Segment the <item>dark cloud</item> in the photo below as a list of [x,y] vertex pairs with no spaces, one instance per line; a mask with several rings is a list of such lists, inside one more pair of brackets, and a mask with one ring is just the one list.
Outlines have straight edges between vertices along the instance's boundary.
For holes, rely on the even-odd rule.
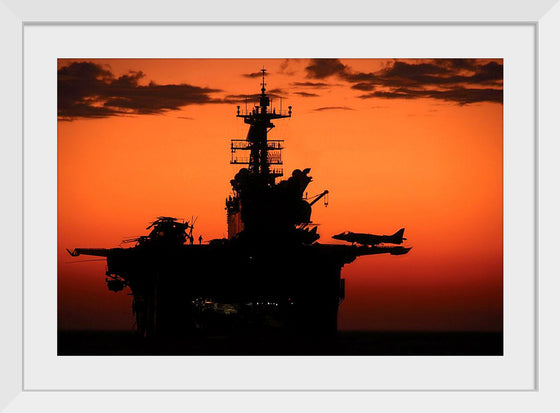
[[345,106],[331,106],[329,107],[322,107],[314,109],[314,111],[318,111],[337,110],[353,110],[355,109]]
[[400,61],[395,61],[392,66],[387,67],[384,71],[384,76],[389,77],[397,77],[414,79],[417,78],[430,75],[434,76],[450,74],[451,70],[444,66],[432,63],[419,63],[411,64]]
[[293,82],[292,84],[293,86],[302,87],[319,88],[323,88],[331,86],[330,84],[323,82]]
[[293,93],[303,97],[315,97],[319,96],[318,94],[305,92],[295,92]]
[[262,72],[258,71],[260,72],[255,72],[244,74],[241,75],[248,78],[257,78],[262,77]]
[[58,70],[58,117],[63,120],[72,120],[78,118],[101,118],[113,116],[136,114],[156,114],[178,109],[184,106],[193,104],[224,103],[221,99],[213,98],[211,94],[221,90],[195,86],[187,84],[175,84],[161,85],[151,82],[147,85],[140,85],[139,81],[146,75],[139,71],[132,71],[125,75],[116,78],[111,71],[91,62],[75,62]]
[[442,66],[447,66],[453,69],[457,69],[474,70],[477,65],[477,59],[470,59],[466,58],[464,59],[433,59],[431,60]]
[[396,61],[394,65],[386,69],[379,74],[376,82],[386,86],[400,86],[409,85],[417,87],[425,86],[452,85],[461,85],[464,87],[472,85],[476,85],[500,83],[503,78],[503,66],[495,62],[491,62],[479,65],[467,71],[451,69],[444,64],[438,63],[430,63],[412,64]]
[[336,77],[351,84],[351,88],[369,93],[359,96],[363,98],[411,99],[422,98],[430,98],[454,102],[461,105],[480,102],[503,103],[503,63],[486,59],[429,59],[406,61],[395,60],[383,68],[375,72],[359,72],[344,64],[338,59],[312,59],[310,63],[306,68],[308,78],[321,80],[331,77]]
[[280,95],[287,94],[285,90],[280,88],[276,88],[268,90],[266,92],[269,96],[276,97],[280,97]]
[[485,88],[479,89],[457,87],[452,89],[442,90],[417,90],[405,88],[400,88],[389,91],[376,91],[359,97],[365,99],[374,97],[392,99],[405,99],[428,98],[438,99],[447,101],[451,101],[462,105],[481,102],[488,102],[503,103],[503,91],[500,89]]
[[339,59],[312,59],[310,64],[306,68],[307,73],[307,77],[317,79],[322,79],[336,74],[343,73],[348,69],[345,65],[341,63]]
[[489,82],[494,83],[503,83],[503,65],[495,62],[490,62],[486,64],[481,66],[480,66],[475,74],[470,77],[471,82],[476,83],[485,83]]
[[375,84],[366,82],[361,82],[353,85],[350,87],[353,89],[364,91],[370,91],[374,89],[375,89]]

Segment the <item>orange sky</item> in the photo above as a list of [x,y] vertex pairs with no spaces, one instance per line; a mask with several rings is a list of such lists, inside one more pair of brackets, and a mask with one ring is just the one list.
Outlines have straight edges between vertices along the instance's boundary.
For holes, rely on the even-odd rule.
[[[58,197],[59,327],[67,329],[128,329],[132,327],[131,298],[125,292],[115,293],[106,290],[103,261],[78,262],[90,257],[71,258],[64,249],[79,247],[117,247],[122,239],[146,234],[145,226],[158,216],[166,215],[189,219],[198,215],[194,235],[209,239],[227,237],[225,201],[236,168],[229,164],[229,139],[246,137],[246,125],[235,117],[238,95],[259,93],[259,78],[243,76],[267,67],[267,88],[283,97],[283,106],[293,105],[293,118],[278,121],[268,138],[285,139],[284,168],[287,176],[293,169],[311,167],[310,195],[329,189],[329,207],[317,203],[313,208],[312,221],[319,223],[320,243],[341,243],[330,236],[343,231],[391,234],[403,226],[411,251],[407,256],[364,256],[343,268],[347,297],[340,309],[339,328],[349,330],[502,330],[502,166],[503,106],[488,89],[501,89],[501,82],[492,81],[487,69],[501,65],[501,60],[441,62],[437,61],[360,59],[323,62],[277,59],[204,60],[186,59],[96,59],[83,62],[106,71],[95,79],[112,88],[96,92],[97,84],[82,83],[84,90],[63,89],[64,108],[59,90],[58,152]],[[196,100],[175,95],[191,92],[176,85],[195,85]],[[64,72],[75,60],[59,60],[59,83]],[[157,85],[168,85],[165,99],[153,98],[160,90]],[[82,115],[110,107],[111,111],[95,117]],[[77,89],[80,79],[68,84]],[[115,106],[106,105],[109,99],[115,100]]]

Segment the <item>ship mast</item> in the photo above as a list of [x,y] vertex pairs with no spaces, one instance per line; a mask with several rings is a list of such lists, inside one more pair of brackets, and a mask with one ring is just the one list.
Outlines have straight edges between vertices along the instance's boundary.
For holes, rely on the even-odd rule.
[[[272,108],[269,96],[266,93],[266,87],[265,78],[266,68],[261,69],[262,75],[261,93],[258,104],[253,107],[251,111],[246,110],[245,114],[240,112],[240,106],[237,106],[237,117],[243,118],[244,122],[250,125],[246,140],[232,138],[231,145],[231,164],[245,164],[250,173],[260,177],[269,185],[274,185],[275,178],[282,175],[282,171],[279,165],[282,165],[281,152],[283,148],[283,140],[268,140],[268,134],[275,125],[271,121],[275,119],[290,118],[292,113],[292,107],[288,106],[288,113],[277,112],[276,108]],[[249,156],[245,155],[248,151]]]

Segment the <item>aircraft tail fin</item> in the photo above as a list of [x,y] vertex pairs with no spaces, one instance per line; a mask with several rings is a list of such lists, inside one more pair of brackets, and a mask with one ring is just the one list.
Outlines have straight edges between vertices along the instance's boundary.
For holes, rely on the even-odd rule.
[[403,238],[405,228],[401,228],[401,229],[391,236],[392,241],[391,242],[396,244],[400,244],[407,238]]

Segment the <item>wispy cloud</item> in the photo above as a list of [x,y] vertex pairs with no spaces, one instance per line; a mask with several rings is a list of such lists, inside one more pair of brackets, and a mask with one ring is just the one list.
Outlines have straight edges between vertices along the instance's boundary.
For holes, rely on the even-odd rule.
[[252,78],[258,78],[262,77],[262,72],[258,71],[259,72],[254,72],[250,73],[242,74],[243,77]]
[[330,106],[326,107],[322,107],[314,109],[314,111],[318,111],[318,112],[330,110],[354,110],[353,108],[345,106]]
[[308,82],[292,82],[292,86],[300,87],[319,88],[324,88],[332,86],[328,83],[324,82],[312,82],[306,81]]
[[299,64],[302,62],[302,59],[295,59],[291,58],[293,59],[284,59],[280,65],[280,69],[279,69],[278,73],[286,75],[293,75],[297,73]]
[[302,97],[315,97],[319,96],[318,94],[314,93],[303,92],[299,91],[301,92],[295,92],[293,93]]

